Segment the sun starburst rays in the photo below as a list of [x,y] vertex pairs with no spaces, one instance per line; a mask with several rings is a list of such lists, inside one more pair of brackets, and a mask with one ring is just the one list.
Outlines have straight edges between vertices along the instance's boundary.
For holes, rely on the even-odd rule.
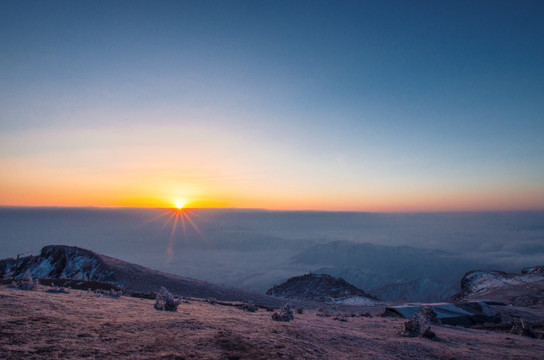
[[[156,221],[160,219],[166,218],[162,226],[163,229],[171,226],[167,250],[167,262],[171,261],[174,255],[176,235],[179,227],[181,227],[184,239],[188,239],[188,229],[191,228],[197,233],[200,238],[207,242],[206,238],[195,222],[191,217],[200,217],[196,212],[184,207],[185,203],[176,203],[175,208],[167,209],[162,213],[155,217],[150,222]],[[178,207],[179,205],[183,206]]]

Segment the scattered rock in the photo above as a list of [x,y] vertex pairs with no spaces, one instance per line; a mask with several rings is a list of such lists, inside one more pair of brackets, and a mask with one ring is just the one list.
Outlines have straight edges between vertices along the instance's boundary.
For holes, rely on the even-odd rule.
[[94,290],[94,292],[98,297],[102,295],[105,296],[112,298],[118,299],[119,298],[123,295],[123,292],[120,290],[116,290],[112,289],[108,290],[102,289],[98,289]]
[[168,292],[168,291],[165,287],[161,287],[159,292],[156,296],[156,301],[153,307],[157,310],[165,311],[169,311],[176,312],[178,306],[181,302],[181,300],[176,300],[172,294]]
[[316,316],[323,317],[329,317],[332,315],[329,312],[321,308],[316,312]]
[[417,312],[429,323],[432,324],[440,325],[442,323],[441,322],[437,315],[434,311],[431,306],[426,305]]
[[14,283],[14,286],[19,289],[24,290],[28,290],[32,291],[36,290],[39,284],[38,279],[33,279],[29,272],[27,271],[19,280]]
[[437,338],[437,336],[432,330],[431,332],[430,326],[426,328],[421,335],[422,337],[427,338],[433,340]]
[[257,312],[258,308],[257,306],[252,303],[248,302],[250,303],[242,303],[244,304],[240,305],[240,309],[247,312]]
[[404,324],[403,330],[401,333],[402,336],[413,337],[422,337],[430,339],[436,339],[437,337],[435,333],[431,329],[430,323],[436,324],[440,324],[440,320],[438,319],[436,314],[431,307],[425,306],[427,307],[422,308],[412,317],[407,320]]
[[206,299],[206,302],[210,304],[211,305],[215,305],[217,304],[217,300],[214,298],[208,298],[210,299]]
[[290,304],[286,304],[281,310],[279,314],[275,312],[272,316],[272,319],[276,321],[280,321],[289,322],[289,321],[294,319],[294,313],[292,308]]
[[530,324],[521,319],[520,323],[518,324],[514,324],[511,329],[510,333],[519,335],[526,336],[533,338],[537,338],[538,336],[537,335]]
[[337,313],[333,319],[334,320],[343,322],[347,322],[348,321],[346,316],[347,315],[343,314],[338,313],[338,315]]
[[420,336],[421,334],[421,324],[416,314],[415,316],[410,318],[405,322],[404,323],[403,331],[401,333],[402,336],[413,337]]
[[69,294],[70,292],[70,290],[66,288],[62,287],[58,287],[56,286],[51,288],[45,291],[48,293],[60,293]]

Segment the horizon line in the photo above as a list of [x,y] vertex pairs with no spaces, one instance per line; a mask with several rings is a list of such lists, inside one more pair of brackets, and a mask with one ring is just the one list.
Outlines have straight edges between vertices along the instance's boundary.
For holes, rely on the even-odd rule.
[[458,214],[465,213],[531,213],[544,212],[544,209],[501,209],[461,210],[406,210],[384,211],[358,210],[339,210],[317,209],[278,209],[256,208],[232,207],[187,207],[180,209],[173,207],[149,207],[127,206],[77,206],[47,205],[43,206],[37,205],[0,205],[0,209],[56,209],[67,209],[82,210],[86,209],[93,210],[172,210],[176,211],[195,210],[245,211],[266,212],[307,212],[324,213],[360,213],[383,214],[435,214],[444,213],[442,214],[454,213]]

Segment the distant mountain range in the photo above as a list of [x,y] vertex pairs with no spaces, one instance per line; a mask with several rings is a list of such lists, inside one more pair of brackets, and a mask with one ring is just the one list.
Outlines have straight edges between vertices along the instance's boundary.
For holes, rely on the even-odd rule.
[[[456,257],[455,254],[444,251],[422,249],[405,246],[390,246],[344,241],[336,241],[327,243],[315,245],[293,257],[293,261],[298,264],[305,264],[313,268],[313,272],[328,274],[335,277],[341,277],[350,283],[371,293],[384,300],[393,300],[442,301],[447,299],[459,290],[459,279],[468,271],[481,266],[481,264]],[[485,265],[491,268],[494,265]]]
[[[328,261],[337,267],[329,268],[329,272],[340,271],[339,258],[344,253],[344,265],[351,266],[358,262],[364,269],[348,268],[342,271],[360,281],[366,281],[375,286],[362,287],[343,279],[324,274],[313,273],[291,278],[284,283],[269,290],[266,295],[158,271],[110,257],[77,247],[60,245],[45,246],[38,255],[0,260],[0,279],[19,279],[28,273],[34,278],[64,279],[108,283],[133,292],[151,293],[164,286],[176,295],[217,300],[249,302],[266,306],[282,306],[285,302],[284,298],[303,301],[326,301],[344,304],[363,305],[375,304],[380,294],[388,294],[392,299],[418,300],[426,294],[435,294],[436,298],[444,299],[451,291],[447,287],[452,275],[441,277],[451,264],[443,254],[430,251],[421,253],[412,248],[396,248],[397,253],[392,255],[391,265],[381,264],[371,256],[384,256],[380,253],[389,247],[373,246],[340,242],[321,245],[299,255],[299,261],[314,257],[321,261],[322,251],[331,250]],[[462,284],[460,290],[451,294],[454,301],[489,299],[523,305],[544,304],[544,265],[523,269],[521,273],[516,274],[499,271],[470,271],[456,279]],[[409,268],[418,258],[439,281],[429,277],[396,282],[382,287],[377,285],[392,277],[391,271],[404,269],[407,280],[414,271]],[[372,280],[371,273],[376,274],[377,279]],[[441,264],[445,267],[439,270]]]
[[460,290],[460,280],[466,272],[476,269],[492,269],[510,272],[532,265],[544,263],[544,248],[542,244],[544,233],[544,212],[425,214],[384,214],[337,212],[289,212],[216,209],[190,210],[199,231],[189,225],[183,230],[180,225],[172,235],[173,225],[167,209],[15,208],[0,208],[0,258],[30,251],[38,255],[42,247],[53,243],[80,247],[164,272],[263,294],[274,285],[310,271],[342,278],[357,287],[386,300],[405,299],[416,301],[443,301]]

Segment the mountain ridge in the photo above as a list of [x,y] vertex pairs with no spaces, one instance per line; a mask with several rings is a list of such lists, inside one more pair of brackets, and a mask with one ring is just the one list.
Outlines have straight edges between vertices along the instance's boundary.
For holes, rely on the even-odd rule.
[[11,258],[0,260],[0,277],[7,278],[20,279],[27,273],[36,278],[68,278],[79,279],[83,281],[95,281],[109,283],[134,292],[153,292],[164,286],[178,296],[205,298],[228,301],[252,302],[258,304],[269,306],[281,306],[284,301],[272,297],[234,288],[176,275],[165,273],[104,255],[85,249],[73,246],[61,245],[49,245],[41,249],[40,255],[33,255],[15,259]]
[[490,299],[497,300],[512,304],[526,306],[537,304],[544,304],[544,266],[535,266],[522,269],[520,273],[508,273],[503,271],[493,270],[473,270],[466,273],[461,280],[461,290],[450,298],[454,301],[463,301],[479,299]]

